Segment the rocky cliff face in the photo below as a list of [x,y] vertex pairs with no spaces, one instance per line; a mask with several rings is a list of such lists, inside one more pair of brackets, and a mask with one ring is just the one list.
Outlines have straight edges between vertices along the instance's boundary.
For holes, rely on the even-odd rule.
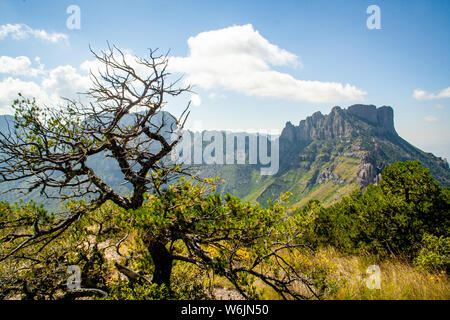
[[379,181],[381,177],[381,168],[377,168],[375,163],[374,162],[367,159],[363,159],[357,169],[356,177],[356,181],[362,186],[365,187],[369,185],[370,184],[377,184]]
[[344,110],[338,106],[332,109],[331,113],[327,115],[317,112],[301,121],[298,126],[295,126],[289,121],[281,134],[281,138],[291,142],[298,141],[309,141],[317,139],[323,140],[328,139],[333,139],[337,137],[354,137],[363,134],[382,136],[385,135],[397,135],[394,127],[393,114],[393,108],[386,106],[377,108],[373,105],[353,105]]
[[[373,105],[356,104],[344,109],[338,106],[334,107],[328,115],[317,112],[303,120],[296,126],[288,122],[280,137],[280,149],[285,155],[283,161],[285,166],[291,167],[301,161],[309,161],[311,152],[304,156],[305,147],[313,143],[324,146],[333,142],[331,147],[319,147],[321,153],[313,158],[314,164],[330,161],[335,157],[340,155],[359,159],[359,164],[357,168],[355,179],[360,186],[365,187],[372,183],[378,183],[381,172],[385,166],[396,161],[415,160],[420,160],[424,166],[428,167],[437,180],[444,185],[450,185],[450,175],[447,161],[420,150],[411,145],[400,137],[395,130],[393,109],[389,106],[377,107]],[[329,180],[337,180],[331,168],[330,172],[320,172],[317,183],[322,183]],[[338,145],[341,149],[337,150]]]

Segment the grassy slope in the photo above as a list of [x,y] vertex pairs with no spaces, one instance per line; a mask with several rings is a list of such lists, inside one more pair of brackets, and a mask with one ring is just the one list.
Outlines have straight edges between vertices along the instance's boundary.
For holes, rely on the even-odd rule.
[[[280,192],[292,192],[291,203],[296,207],[305,205],[310,199],[320,199],[326,206],[338,200],[352,191],[360,187],[356,182],[356,171],[359,164],[359,160],[354,158],[339,156],[328,162],[324,163],[317,167],[313,167],[308,170],[300,167],[294,168],[279,176],[261,179],[261,178],[256,170],[252,171],[251,176],[251,183],[245,185],[245,189],[248,193],[243,200],[253,202],[266,203],[267,198],[276,199]],[[322,170],[329,167],[334,164],[336,166],[334,171],[339,177],[342,183],[337,182],[330,180],[321,184],[315,183],[316,176]],[[246,191],[240,190],[242,192]]]
[[340,156],[342,157],[337,157],[335,161],[336,167],[334,171],[344,183],[340,184],[330,180],[325,183],[314,186],[315,187],[303,194],[295,204],[295,206],[302,206],[312,199],[320,199],[326,206],[338,200],[353,191],[359,188],[359,186],[356,181],[356,171],[359,164],[359,160],[353,158]]

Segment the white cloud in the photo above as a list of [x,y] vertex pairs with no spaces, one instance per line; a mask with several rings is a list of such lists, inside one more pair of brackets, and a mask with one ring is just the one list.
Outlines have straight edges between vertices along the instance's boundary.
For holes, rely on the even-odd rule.
[[47,94],[39,85],[34,82],[30,81],[23,81],[19,79],[9,77],[0,82],[0,113],[3,114],[7,113],[10,114],[13,112],[11,106],[14,100],[18,98],[19,91],[24,97],[29,98],[36,98],[37,103],[48,104],[51,102]]
[[169,65],[172,71],[188,74],[184,81],[190,84],[198,86],[208,90],[220,88],[237,91],[250,95],[264,97],[268,96],[302,101],[317,102],[362,101],[366,93],[352,85],[333,82],[327,82],[304,80],[299,80],[288,74],[279,72],[273,69],[272,66],[298,66],[300,62],[297,56],[272,44],[258,33],[252,25],[234,26],[223,29],[199,33],[199,34],[188,39],[189,53],[188,57],[171,57]]
[[33,29],[25,24],[7,24],[5,25],[0,25],[0,40],[10,37],[15,40],[27,39],[31,37],[51,42],[51,43],[66,42],[67,44],[68,38],[67,34],[60,33],[50,33],[44,30],[40,29]]
[[73,97],[74,94],[81,93],[87,91],[90,85],[90,79],[88,75],[84,76],[79,74],[75,68],[69,65],[64,66],[59,66],[49,72],[49,76],[42,80],[42,88],[56,97]]
[[436,94],[430,93],[426,91],[419,89],[414,90],[413,95],[414,98],[418,100],[429,100],[446,98],[450,98],[450,87],[447,87]]
[[[30,98],[35,97],[39,103],[44,103],[50,106],[56,106],[64,104],[63,98],[81,99],[85,103],[85,97],[76,95],[79,93],[84,93],[88,91],[92,84],[90,76],[87,72],[91,71],[98,76],[98,71],[105,72],[105,65],[97,60],[86,60],[80,65],[78,69],[70,65],[59,66],[53,69],[45,70],[38,56],[34,59],[39,68],[32,68],[32,62],[28,57],[22,56],[16,58],[5,56],[0,56],[0,73],[14,75],[19,77],[24,76],[33,75],[37,77],[36,81],[32,82],[28,82],[17,78],[10,77],[2,80],[0,77],[0,113],[12,113],[11,105],[20,91],[24,97]],[[149,68],[139,64],[137,59],[127,51],[123,51],[125,54],[125,59],[128,64],[133,67],[137,74],[145,79],[149,76]],[[193,105],[200,105],[201,101],[200,96],[192,96]],[[136,81],[135,84],[138,89],[141,84]]]
[[12,74],[19,76],[34,74],[37,78],[36,81],[25,81],[18,78],[8,77],[0,81],[0,114],[9,113],[13,112],[11,106],[14,100],[18,98],[19,91],[25,98],[36,98],[37,103],[52,106],[62,105],[62,98],[76,98],[77,93],[85,92],[90,88],[91,80],[87,74],[80,74],[77,69],[69,65],[59,66],[48,71],[44,70],[39,58],[34,59],[39,65],[39,69],[31,68],[31,62],[29,58],[25,57],[10,58],[4,56],[0,58],[0,72]]
[[36,60],[39,64],[39,68],[32,68],[31,65],[32,64],[29,58],[24,56],[15,57],[15,58],[7,56],[0,56],[0,73],[15,75],[19,75],[35,77],[38,75],[43,73],[43,65],[41,65],[38,57]]
[[425,116],[424,119],[426,122],[434,122],[438,120],[437,118],[431,115],[427,115],[429,116]]
[[222,99],[226,98],[226,95],[214,92],[210,92],[212,93],[208,94],[208,98],[213,99]]
[[[76,95],[88,91],[92,84],[90,76],[87,72],[91,71],[98,76],[98,71],[105,72],[105,65],[97,60],[86,60],[80,65],[78,69],[70,65],[57,66],[55,69],[46,70],[38,57],[34,59],[38,65],[38,68],[31,68],[32,63],[28,57],[23,56],[14,58],[6,56],[0,56],[0,73],[11,74],[20,77],[14,78],[10,77],[2,80],[0,77],[0,114],[5,113],[12,113],[11,105],[20,92],[27,98],[35,97],[38,102],[51,106],[60,106],[65,104],[61,98],[81,99],[82,102],[87,102],[86,97]],[[136,57],[124,50],[127,63],[132,66],[138,75],[144,78],[149,77],[149,68],[138,63]],[[28,75],[34,75],[38,78],[33,82],[24,81],[19,78]],[[192,95],[192,103],[194,106],[202,104],[199,95]],[[137,89],[141,84],[136,81],[135,84]]]
[[192,94],[191,97],[191,102],[193,106],[200,106],[201,104],[201,99],[199,95],[197,94]]

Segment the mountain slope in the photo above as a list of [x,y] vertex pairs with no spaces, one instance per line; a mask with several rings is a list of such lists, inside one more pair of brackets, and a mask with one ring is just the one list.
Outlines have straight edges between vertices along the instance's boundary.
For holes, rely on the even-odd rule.
[[[378,108],[372,105],[354,105],[344,109],[335,106],[327,116],[318,112],[301,121],[297,127],[288,121],[279,139],[280,147],[280,169],[277,175],[269,177],[261,177],[256,166],[242,165],[215,167],[214,174],[223,177],[225,181],[220,190],[254,201],[265,203],[269,198],[276,199],[280,192],[292,192],[292,202],[299,206],[303,205],[310,199],[319,199],[327,204],[332,203],[353,190],[365,187],[371,183],[377,183],[384,167],[397,161],[420,160],[425,167],[429,168],[433,176],[444,186],[450,186],[450,171],[447,161],[424,152],[408,143],[397,134],[394,125],[393,108],[386,106]],[[201,171],[204,176],[212,175],[211,168],[205,168]]]

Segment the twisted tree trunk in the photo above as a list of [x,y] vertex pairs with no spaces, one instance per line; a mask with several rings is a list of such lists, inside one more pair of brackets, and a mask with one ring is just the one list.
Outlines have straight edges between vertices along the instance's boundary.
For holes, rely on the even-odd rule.
[[155,240],[147,242],[147,247],[151,255],[155,268],[152,281],[154,283],[160,285],[164,284],[168,288],[170,289],[170,279],[172,270],[173,262],[173,258],[163,242]]

